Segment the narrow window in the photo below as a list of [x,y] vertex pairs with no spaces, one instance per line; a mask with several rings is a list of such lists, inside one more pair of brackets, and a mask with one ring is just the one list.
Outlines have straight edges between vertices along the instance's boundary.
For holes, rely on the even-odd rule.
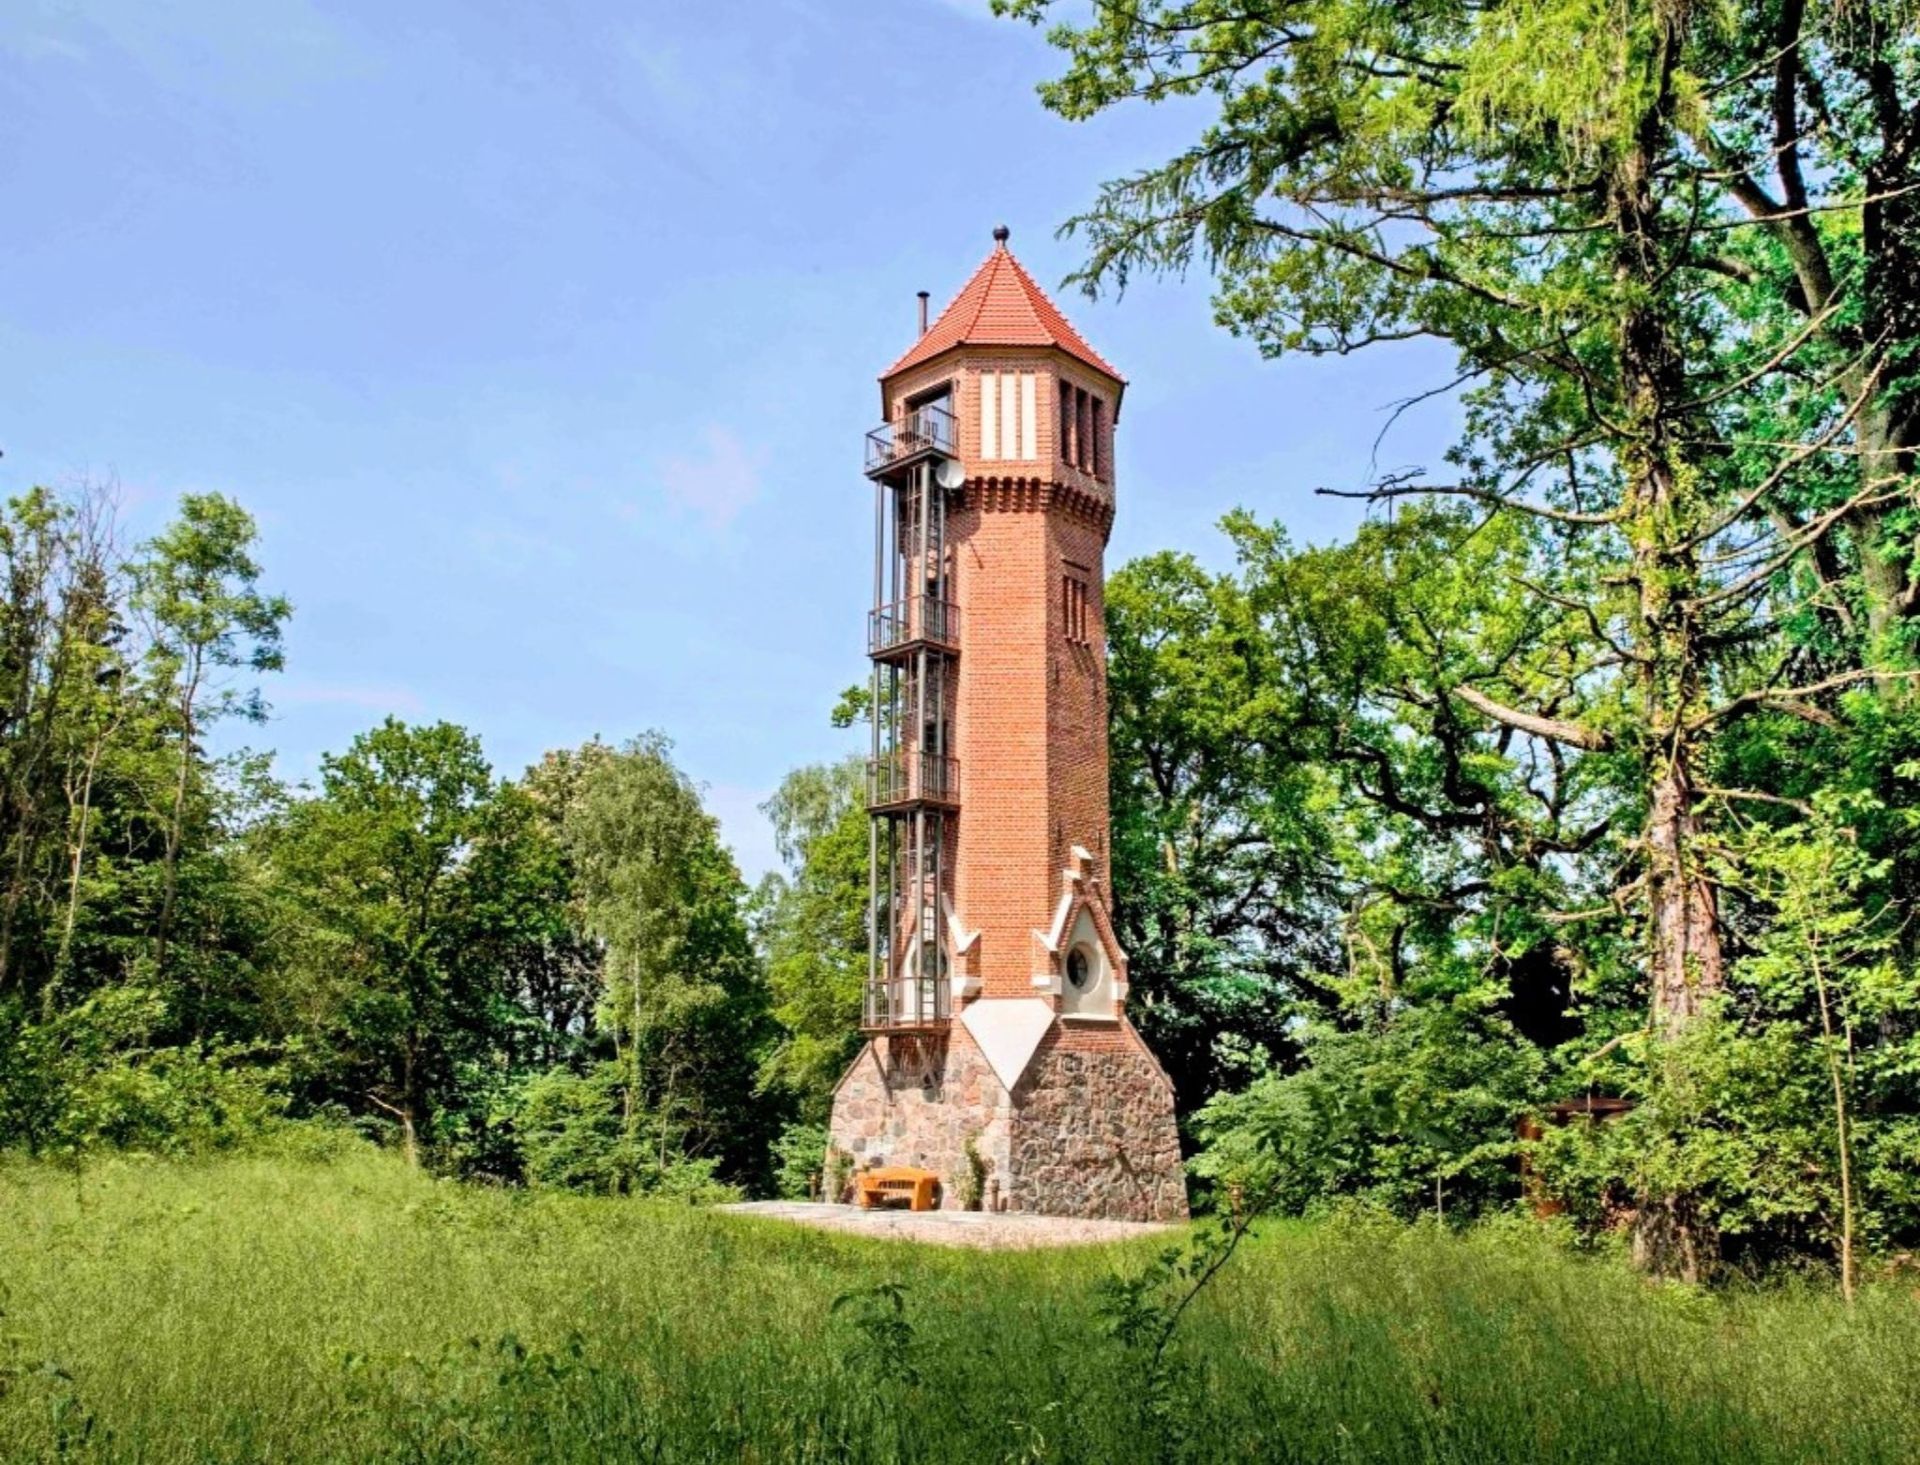
[[1103,452],[1105,433],[1105,411],[1104,402],[1096,396],[1092,401],[1091,421],[1092,425],[1091,460],[1091,470],[1096,479],[1104,480],[1106,476],[1106,466],[1103,460]]
[[999,375],[1000,395],[999,411],[1000,421],[1000,450],[997,456],[1008,461],[1019,458],[1019,402],[1017,373],[1003,373]]
[[1023,373],[1021,377],[1020,458],[1024,461],[1031,461],[1037,458],[1036,434],[1037,430],[1037,382],[1033,373]]
[[982,458],[991,459],[997,457],[998,438],[997,411],[999,392],[997,375],[993,373],[983,373],[980,379],[980,450]]
[[1087,644],[1089,639],[1088,616],[1089,587],[1087,580],[1069,572],[1062,580],[1062,611],[1063,633],[1069,642],[1075,644]]

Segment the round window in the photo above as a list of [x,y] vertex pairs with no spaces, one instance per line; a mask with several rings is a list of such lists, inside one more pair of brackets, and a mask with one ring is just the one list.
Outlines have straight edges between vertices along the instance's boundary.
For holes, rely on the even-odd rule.
[[1075,991],[1084,992],[1091,986],[1094,979],[1094,968],[1088,952],[1085,947],[1076,947],[1069,954],[1066,965],[1067,981]]

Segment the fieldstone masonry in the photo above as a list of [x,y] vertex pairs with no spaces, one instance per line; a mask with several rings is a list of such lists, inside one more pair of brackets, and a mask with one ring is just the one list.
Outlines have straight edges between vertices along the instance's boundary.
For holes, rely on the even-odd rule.
[[1079,1051],[1056,1043],[1044,1046],[1017,1087],[1008,1158],[1012,1208],[1075,1216],[1138,1221],[1184,1220],[1187,1212],[1179,1139],[1174,1119],[1171,1083],[1142,1042],[1129,1031],[1130,1047]]
[[1006,1177],[1012,1104],[1003,1086],[963,1028],[932,1036],[878,1036],[868,1043],[844,1077],[835,1095],[830,1142],[860,1168],[880,1164],[905,1164],[933,1170],[942,1177],[942,1206],[959,1205],[968,1168],[966,1146],[970,1137],[988,1168],[988,1177]]
[[986,1166],[986,1186],[979,1203],[1013,1211],[1130,1221],[1177,1221],[1187,1214],[1170,1082],[1130,1026],[1123,1031],[1124,1043],[1084,1049],[1074,1044],[1072,1033],[1055,1029],[1010,1095],[963,1026],[956,1025],[942,1035],[875,1036],[852,1065],[836,1092],[829,1142],[858,1167],[901,1163],[933,1170],[942,1177],[942,1207],[960,1206],[969,1172],[968,1139]]

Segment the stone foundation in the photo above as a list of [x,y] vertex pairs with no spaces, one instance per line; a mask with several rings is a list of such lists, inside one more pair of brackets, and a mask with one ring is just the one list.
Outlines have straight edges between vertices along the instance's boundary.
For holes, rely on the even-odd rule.
[[939,1036],[877,1036],[863,1048],[836,1091],[829,1142],[859,1167],[894,1163],[930,1169],[941,1177],[941,1206],[960,1207],[968,1172],[968,1139],[987,1165],[986,1195],[1011,1211],[1128,1221],[1178,1221],[1188,1214],[1170,1082],[1129,1025],[1085,1034],[1055,1023],[1010,1095],[963,1025],[956,1023]]
[[1170,1081],[1136,1035],[1126,1044],[1076,1044],[1078,1035],[1070,1029],[1052,1034],[1036,1054],[1016,1089],[1008,1162],[1013,1208],[1059,1215],[1137,1221],[1174,1221],[1187,1217],[1184,1175]]
[[942,1207],[959,1207],[968,1166],[965,1147],[971,1137],[993,1176],[1005,1176],[1011,1107],[1006,1091],[969,1035],[956,1025],[947,1033],[925,1036],[882,1036],[870,1040],[855,1059],[836,1092],[830,1128],[830,1146],[853,1158],[855,1169],[876,1165],[909,1165],[934,1171],[941,1177]]

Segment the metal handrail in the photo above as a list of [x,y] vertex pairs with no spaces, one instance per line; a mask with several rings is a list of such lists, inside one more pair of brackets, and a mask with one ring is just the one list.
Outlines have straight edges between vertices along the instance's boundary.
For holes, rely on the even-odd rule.
[[913,1027],[948,1021],[951,1015],[949,984],[937,977],[924,975],[903,976],[866,985],[864,993],[863,1026],[868,1028]]
[[867,982],[863,995],[863,1025],[868,1027],[923,1026],[931,1022],[943,1022],[950,1017],[951,1006],[946,953],[933,944],[917,942],[910,946],[898,968],[892,974]]
[[959,640],[959,606],[951,601],[925,595],[915,595],[877,607],[869,612],[868,641],[870,654],[875,654],[921,639],[940,645],[957,645]]
[[922,800],[941,803],[957,803],[959,792],[959,764],[954,757],[903,749],[868,762],[869,804],[879,806]]
[[957,437],[953,412],[934,403],[906,410],[898,420],[883,424],[866,435],[866,470],[870,472],[889,463],[928,451],[954,456],[957,452]]

